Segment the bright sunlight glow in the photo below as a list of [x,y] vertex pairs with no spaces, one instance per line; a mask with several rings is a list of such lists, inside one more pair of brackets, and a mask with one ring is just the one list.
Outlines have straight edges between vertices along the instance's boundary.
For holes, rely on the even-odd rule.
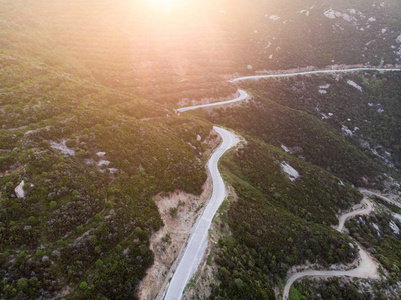
[[150,4],[151,4],[155,7],[161,10],[170,10],[174,8],[181,0],[148,0]]

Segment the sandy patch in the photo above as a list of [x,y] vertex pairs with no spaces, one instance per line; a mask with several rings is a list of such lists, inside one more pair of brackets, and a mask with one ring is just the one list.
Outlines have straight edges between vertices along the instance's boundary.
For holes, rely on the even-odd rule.
[[150,249],[155,253],[155,261],[152,267],[148,271],[146,276],[143,281],[139,286],[139,294],[140,299],[160,299],[162,295],[158,295],[160,291],[164,289],[167,283],[166,279],[171,267],[175,262],[187,240],[193,225],[203,206],[210,196],[212,191],[211,181],[208,179],[203,187],[204,191],[201,196],[197,196],[180,191],[176,191],[170,194],[161,193],[153,198],[158,207],[162,219],[165,225],[158,231],[152,234],[150,241]]

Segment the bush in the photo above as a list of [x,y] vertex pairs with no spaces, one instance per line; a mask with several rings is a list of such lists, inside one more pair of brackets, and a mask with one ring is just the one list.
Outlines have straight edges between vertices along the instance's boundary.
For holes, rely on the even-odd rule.
[[36,219],[34,216],[30,216],[28,219],[28,223],[32,224],[35,223]]
[[87,288],[88,284],[84,281],[82,282],[81,283],[79,286],[80,289],[85,290]]
[[100,222],[102,219],[102,217],[98,212],[95,216],[95,221]]
[[95,265],[97,268],[101,268],[103,265],[103,261],[100,259],[98,259],[95,264]]

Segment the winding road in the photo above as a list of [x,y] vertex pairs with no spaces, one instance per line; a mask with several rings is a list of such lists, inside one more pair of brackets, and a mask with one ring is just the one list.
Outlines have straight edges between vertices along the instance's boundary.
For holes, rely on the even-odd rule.
[[269,78],[289,77],[303,75],[309,75],[327,73],[342,73],[346,72],[365,71],[401,71],[401,69],[397,69],[393,68],[394,69],[374,68],[363,67],[361,68],[339,69],[329,70],[323,70],[309,71],[290,73],[279,74],[261,75],[257,75],[240,77],[227,81],[232,83],[244,80],[254,79]]
[[336,229],[337,231],[342,232],[344,227],[345,221],[351,218],[352,218],[357,215],[367,215],[371,213],[373,208],[372,204],[368,199],[367,201],[366,197],[362,200],[361,204],[365,205],[368,207],[366,208],[354,211],[341,215],[339,219],[339,224],[337,228]]
[[380,279],[377,269],[377,265],[372,259],[367,252],[358,245],[359,253],[361,261],[358,267],[348,271],[335,271],[337,270],[330,271],[320,271],[310,270],[296,273],[289,278],[285,286],[283,294],[283,300],[288,299],[290,289],[293,283],[297,280],[303,277],[310,276],[330,277],[337,276],[345,276],[362,278],[369,279]]
[[[222,178],[218,170],[218,161],[225,152],[236,144],[236,139],[233,134],[222,128],[214,126],[215,131],[222,137],[222,143],[213,154],[210,159],[207,166],[212,179],[213,189],[212,195],[200,218],[198,219],[193,228],[186,246],[183,251],[177,266],[165,293],[164,300],[176,300],[181,298],[184,290],[190,279],[196,270],[206,250],[208,233],[213,217],[224,200],[225,196],[225,186]],[[361,259],[361,263],[357,268],[347,271],[306,271],[294,274],[290,277],[285,286],[283,299],[287,299],[290,288],[293,282],[302,277],[307,276],[349,276],[365,278],[379,278],[376,265],[375,263],[365,251],[358,246]],[[240,77],[227,81],[232,83],[244,80],[266,78],[274,78],[327,73],[335,73],[361,71],[401,71],[401,69],[359,68],[351,68],[353,69],[330,70],[322,70],[293,73],[266,75],[260,75]],[[248,99],[251,97],[244,91],[238,88],[239,96],[231,100],[179,108],[177,111],[182,112],[199,108],[209,107],[233,103]],[[368,208],[352,212],[341,216],[337,230],[341,232],[346,220],[358,214],[367,214],[371,212],[372,207],[370,202],[364,199],[368,204]]]
[[401,204],[393,199],[390,198],[380,193],[365,189],[362,188],[358,190],[363,194],[368,195],[373,195],[377,196],[382,199],[392,204],[401,208]]
[[234,135],[228,131],[222,128],[214,126],[214,130],[221,136],[223,140],[221,144],[213,154],[210,159],[207,166],[212,179],[213,189],[212,195],[206,207],[201,216],[196,223],[191,233],[190,237],[169,285],[164,299],[169,300],[176,300],[181,298],[183,291],[189,280],[197,268],[201,260],[206,249],[207,243],[208,231],[211,225],[212,219],[225,198],[225,185],[218,169],[218,162],[222,155],[229,149],[235,145],[237,141]]
[[[351,270],[324,270],[320,271],[314,270],[309,270],[293,274],[287,281],[283,293],[283,300],[288,299],[290,289],[293,283],[297,280],[303,277],[310,276],[330,277],[337,276],[345,276],[362,278],[371,279],[380,279],[380,277],[377,269],[377,265],[368,253],[363,249],[362,249],[358,243],[358,247],[360,258],[360,262],[359,266]],[[367,208],[362,208],[342,215],[339,219],[339,224],[336,230],[340,232],[343,230],[345,221],[349,219],[358,215],[366,215],[371,213],[373,209],[372,203],[365,197],[362,201],[361,204],[367,205]]]
[[193,106],[185,107],[177,109],[177,111],[182,112],[199,108],[209,107],[216,106],[220,105],[225,104],[233,103],[245,100],[249,98],[250,96],[244,90],[238,89],[238,91],[240,95],[237,97],[231,100],[224,101],[211,103]]

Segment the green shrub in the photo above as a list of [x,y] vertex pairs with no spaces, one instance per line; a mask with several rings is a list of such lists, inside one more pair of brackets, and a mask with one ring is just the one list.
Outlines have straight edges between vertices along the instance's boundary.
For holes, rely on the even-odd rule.
[[84,281],[82,282],[81,283],[79,286],[80,289],[85,290],[87,288],[88,284]]

